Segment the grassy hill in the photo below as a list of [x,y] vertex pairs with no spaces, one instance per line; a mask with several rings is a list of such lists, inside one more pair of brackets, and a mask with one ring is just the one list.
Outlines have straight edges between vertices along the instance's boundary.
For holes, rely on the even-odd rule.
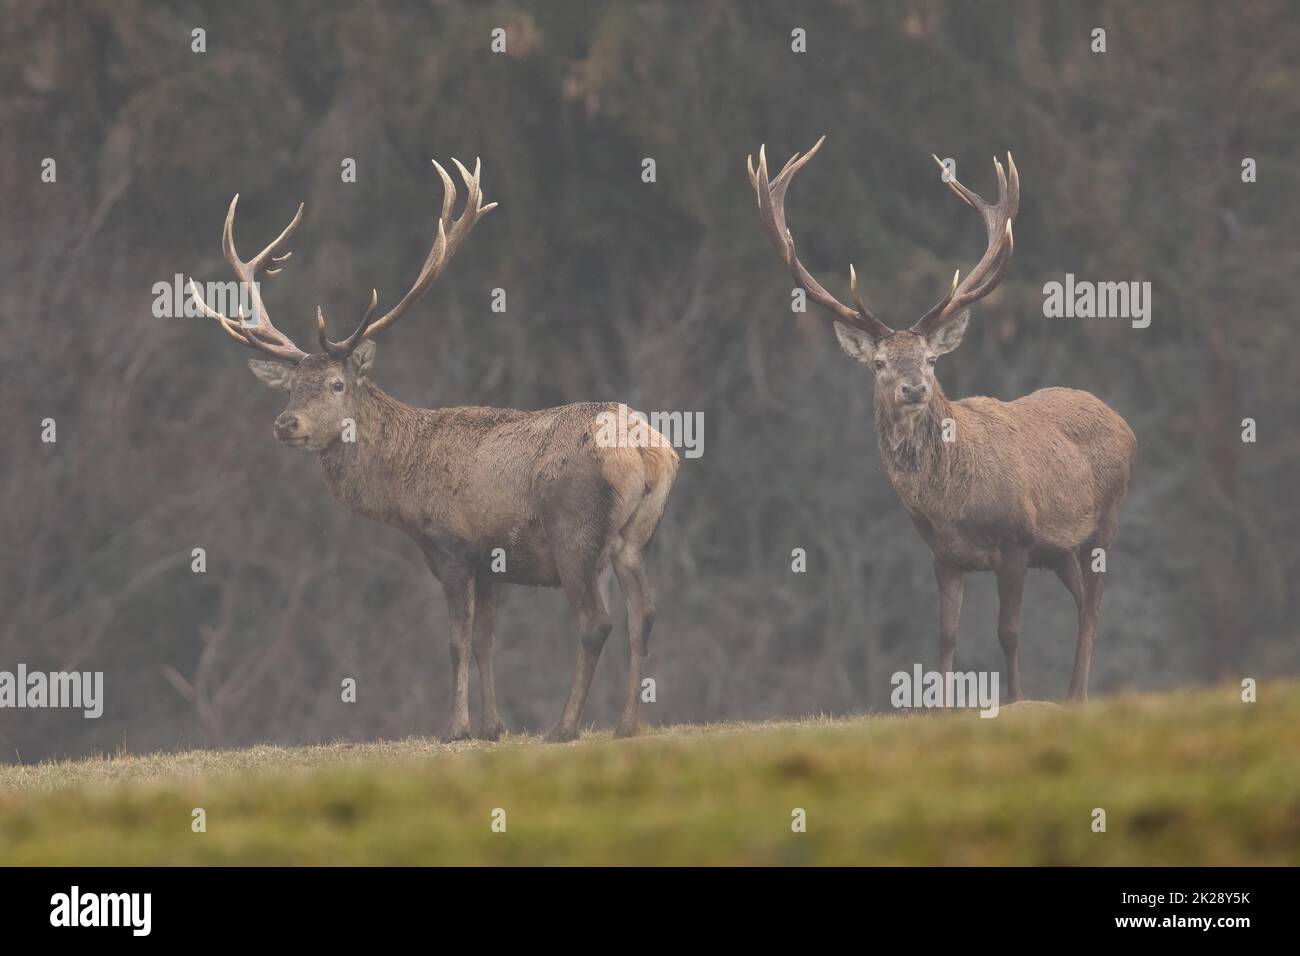
[[[1077,708],[1016,707],[991,720],[964,713],[662,728],[626,742],[596,732],[571,745],[547,745],[532,737],[445,746],[430,740],[112,757],[36,766],[0,766],[0,862],[11,864],[1207,864],[1300,864],[1300,682],[1262,684],[1259,703],[1243,704],[1235,687],[1108,699]],[[192,809],[206,810],[206,833],[191,832]],[[1106,833],[1093,832],[1093,808],[1106,810]],[[791,832],[795,807],[806,812],[806,833]],[[505,832],[492,831],[493,812],[505,811]]]

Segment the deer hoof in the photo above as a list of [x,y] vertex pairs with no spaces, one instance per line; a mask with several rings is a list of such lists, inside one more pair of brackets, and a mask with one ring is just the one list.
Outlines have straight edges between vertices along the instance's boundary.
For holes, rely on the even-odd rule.
[[561,743],[575,741],[579,736],[579,732],[577,728],[568,728],[561,726],[557,726],[548,733],[545,738],[547,742],[554,743]]
[[499,720],[491,722],[484,722],[481,726],[477,737],[481,740],[496,742],[506,733],[506,729],[503,723]]
[[621,722],[616,730],[615,736],[619,738],[628,738],[637,736],[639,733],[639,725],[635,723]]

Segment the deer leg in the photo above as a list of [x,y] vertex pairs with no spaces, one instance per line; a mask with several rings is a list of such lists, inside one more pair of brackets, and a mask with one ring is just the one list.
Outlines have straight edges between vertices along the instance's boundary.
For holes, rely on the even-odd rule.
[[643,666],[648,652],[649,637],[656,615],[652,591],[644,566],[641,551],[633,545],[625,544],[615,552],[612,563],[620,586],[627,601],[630,654],[625,706],[616,734],[621,737],[635,736],[638,731],[638,714]]
[[493,666],[495,617],[498,594],[494,583],[489,577],[479,576],[475,583],[475,592],[472,649],[480,679],[481,691],[481,718],[478,738],[493,741],[497,741],[506,730],[498,712],[495,692]]
[[937,561],[933,565],[938,584],[940,604],[939,669],[944,678],[944,700],[945,706],[949,705],[947,674],[951,672],[957,639],[963,593],[963,576],[960,570]]
[[450,723],[443,737],[444,741],[464,740],[471,737],[468,706],[469,662],[474,622],[475,592],[473,576],[462,568],[445,569],[442,580],[450,621],[450,653],[453,670],[453,699]]
[[574,677],[559,721],[546,737],[554,743],[575,740],[579,734],[578,726],[601,651],[611,629],[610,618],[600,595],[595,572],[585,576],[567,577],[561,569],[561,581],[566,595],[577,616],[579,628],[579,637]]
[[1086,701],[1092,653],[1099,619],[1104,573],[1091,570],[1091,548],[1086,546],[1080,550],[1077,563],[1082,577],[1082,599],[1080,603],[1079,630],[1076,654],[1069,691],[1069,699],[1081,701]]
[[1022,697],[1018,657],[1018,641],[1020,626],[1020,616],[1025,578],[1027,571],[1027,555],[1019,552],[1005,554],[997,570],[997,580],[999,599],[999,620],[998,637],[1004,656],[1008,684],[1009,702],[1020,701]]
[[[1075,602],[1078,616],[1078,632],[1077,643],[1082,641],[1086,623],[1086,600],[1082,573],[1078,554],[1071,552],[1061,558],[1054,566],[1055,572],[1072,596]],[[1072,676],[1070,696],[1073,696],[1074,679]],[[1078,666],[1078,653],[1076,649],[1076,671]]]

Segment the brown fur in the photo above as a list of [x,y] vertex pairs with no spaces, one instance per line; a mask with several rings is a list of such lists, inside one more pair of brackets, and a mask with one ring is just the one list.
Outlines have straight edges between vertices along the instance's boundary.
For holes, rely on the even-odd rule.
[[[660,520],[678,467],[678,454],[654,431],[651,447],[600,447],[596,441],[598,414],[617,414],[616,404],[586,403],[534,411],[482,407],[414,408],[387,395],[367,378],[374,347],[368,344],[348,361],[313,354],[300,361],[287,381],[292,396],[275,429],[280,440],[317,451],[328,487],[337,499],[356,512],[409,534],[419,545],[446,594],[452,628],[453,704],[448,738],[468,737],[468,658],[471,648],[478,664],[484,702],[482,736],[494,739],[504,730],[495,706],[491,661],[497,584],[511,583],[562,588],[578,616],[580,636],[574,682],[552,739],[574,739],[591,680],[610,622],[596,580],[611,563],[628,602],[632,652],[620,735],[636,733],[641,671],[654,615],[653,597],[643,564],[644,551]],[[354,420],[356,442],[340,441],[342,420]],[[494,550],[504,550],[505,571],[493,571]],[[255,372],[267,380],[269,363],[253,362]]]
[[[928,337],[906,330],[877,339],[839,324],[836,329],[845,352],[875,371],[875,429],[882,459],[894,488],[932,551],[941,595],[940,665],[950,671],[961,601],[961,574],[971,571],[994,571],[998,577],[1001,608],[999,635],[1007,660],[1012,701],[1021,698],[1017,655],[1020,601],[1026,567],[1043,567],[1055,570],[1077,601],[1080,629],[1070,697],[1086,698],[1088,674],[1101,597],[1101,573],[1091,571],[1094,548],[1108,548],[1116,531],[1119,507],[1127,491],[1136,452],[1136,437],[1123,419],[1091,393],[1066,388],[1046,388],[1008,403],[982,396],[950,401],[933,375],[934,359],[959,345],[968,320],[964,314]],[[943,441],[944,420],[951,420],[954,441]]]
[[1005,168],[994,158],[999,197],[992,204],[959,182],[938,155],[932,156],[949,188],[984,220],[986,252],[964,278],[957,272],[946,295],[908,330],[894,330],[869,312],[858,292],[855,271],[850,267],[851,308],[832,296],[799,261],[783,208],[791,181],[822,147],[824,136],[807,153],[796,153],[772,180],[763,147],[747,164],[763,230],[808,298],[837,317],[835,331],[845,354],[875,370],[875,428],[881,454],[893,485],[932,551],[940,595],[940,671],[951,671],[961,605],[963,572],[993,570],[998,575],[999,638],[1005,657],[1012,701],[1021,697],[1018,657],[1019,616],[1025,573],[1030,565],[1052,567],[1077,601],[1079,628],[1069,696],[1085,699],[1102,591],[1102,573],[1093,570],[1093,549],[1109,547],[1132,470],[1137,441],[1127,423],[1092,394],[1052,387],[1009,403],[980,397],[949,402],[933,375],[936,359],[959,346],[969,321],[968,306],[988,295],[1006,274],[1014,247],[1013,223],[1019,207],[1019,173],[1009,152]]

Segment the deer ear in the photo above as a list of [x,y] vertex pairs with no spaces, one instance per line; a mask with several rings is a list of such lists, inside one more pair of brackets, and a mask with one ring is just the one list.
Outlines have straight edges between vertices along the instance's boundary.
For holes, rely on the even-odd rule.
[[842,351],[851,358],[862,364],[869,364],[873,361],[876,350],[876,341],[864,332],[835,320],[834,329]]
[[251,370],[257,378],[270,387],[285,390],[289,390],[294,369],[283,362],[254,359],[249,359],[248,363]]
[[359,377],[367,375],[373,366],[376,350],[376,346],[373,340],[367,339],[360,343],[350,356],[349,361],[355,373]]
[[965,309],[946,322],[931,334],[928,339],[928,345],[937,354],[944,354],[957,348],[960,344],[966,331],[970,316],[970,309]]

